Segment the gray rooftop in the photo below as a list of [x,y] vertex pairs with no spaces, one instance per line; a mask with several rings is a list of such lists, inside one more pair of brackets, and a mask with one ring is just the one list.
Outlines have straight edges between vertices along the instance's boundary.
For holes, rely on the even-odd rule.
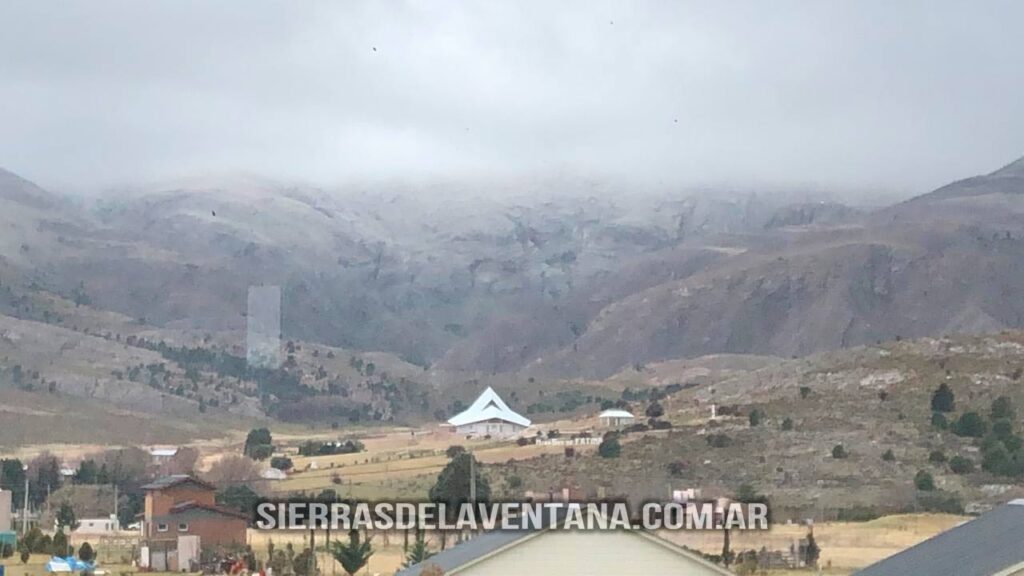
[[967,522],[857,572],[855,576],[992,576],[1009,567],[1024,563],[1024,500],[1015,500],[991,511],[971,521]]
[[447,572],[513,543],[536,532],[524,529],[515,531],[494,531],[485,533],[446,549],[423,562],[396,572],[395,576],[418,576],[427,565],[435,565]]

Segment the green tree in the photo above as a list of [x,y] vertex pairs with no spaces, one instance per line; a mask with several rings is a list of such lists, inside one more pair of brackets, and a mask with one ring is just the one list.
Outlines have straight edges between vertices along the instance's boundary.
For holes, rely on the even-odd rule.
[[1011,421],[1015,419],[1015,411],[1011,399],[1006,396],[1000,396],[991,403],[990,417],[993,421],[1003,419]]
[[272,457],[270,463],[271,467],[280,470],[285,471],[289,470],[293,468],[293,461],[289,457],[285,456],[278,456],[276,457]]
[[782,421],[781,428],[782,431],[791,431],[794,424],[792,418],[787,417]]
[[882,460],[887,462],[891,462],[895,461],[895,456],[892,450],[893,449],[888,449],[884,452],[882,456]]
[[72,531],[78,528],[79,524],[73,507],[70,502],[64,500],[61,504],[56,514],[56,520],[58,528],[61,532],[65,527]]
[[78,554],[79,559],[85,562],[92,562],[95,558],[95,553],[92,547],[88,542],[84,542],[79,549]]
[[475,488],[476,502],[484,502],[489,501],[491,492],[489,483],[485,475],[481,474],[481,468],[472,453],[464,452],[451,459],[445,467],[439,474],[434,486],[429,491],[429,500],[438,503],[446,503],[450,512],[454,514],[459,505],[470,502],[471,490],[471,470],[474,471],[476,490]]
[[933,412],[944,412],[946,413],[955,411],[955,395],[947,383],[943,382],[939,386],[933,393],[931,399],[931,408]]
[[358,530],[350,530],[348,534],[349,540],[347,543],[340,541],[335,541],[330,543],[330,552],[334,559],[340,563],[345,571],[349,576],[353,576],[367,564],[369,559],[373,553],[371,538],[361,541]]
[[659,402],[655,401],[650,404],[645,411],[646,416],[651,419],[655,419],[659,418],[664,415],[664,408]]
[[808,533],[807,542],[805,549],[805,565],[816,568],[820,557],[821,550],[812,533]]
[[997,419],[992,422],[992,434],[997,438],[1005,442],[1008,439],[1012,438],[1014,435],[1012,422],[1008,419]]
[[842,444],[836,444],[832,450],[832,457],[835,459],[843,459],[847,458],[849,454],[845,449]]
[[249,514],[254,510],[260,497],[250,488],[243,484],[239,484],[229,486],[217,492],[215,496],[215,500],[219,505]]
[[941,464],[946,462],[947,458],[945,454],[940,450],[932,450],[929,455],[929,462],[935,464]]
[[267,458],[273,453],[273,443],[272,436],[269,430],[265,427],[251,429],[247,436],[243,450],[244,455],[248,456],[256,460],[262,460]]
[[1010,475],[1012,460],[1009,452],[1003,443],[998,441],[993,441],[982,447],[982,462],[981,466],[983,470],[996,474],[1005,475]]
[[801,398],[801,399],[805,399],[809,396],[811,392],[811,388],[807,386],[801,386],[799,389],[799,394]]
[[971,473],[974,469],[974,463],[969,459],[960,455],[957,455],[950,459],[949,464],[950,470],[954,473],[959,475]]
[[73,551],[70,546],[67,538],[62,529],[59,529],[53,536],[50,548],[53,555],[64,557],[69,556]]
[[11,492],[12,503],[22,502],[24,495],[24,484],[25,472],[23,468],[23,463],[18,459],[2,459],[0,462],[0,488]]
[[0,559],[5,559],[9,558],[13,555],[15,551],[15,547],[9,542],[3,542],[0,546]]
[[933,412],[932,414],[931,423],[932,427],[941,430],[946,430],[949,426],[948,420],[944,414],[940,412]]
[[931,474],[925,470],[919,470],[915,476],[914,480],[914,484],[917,489],[921,491],[934,491],[935,487],[934,480]]
[[617,435],[610,435],[605,438],[602,441],[599,445],[598,450],[599,455],[604,458],[618,458],[621,452],[621,445]]
[[980,438],[984,436],[986,431],[986,424],[980,415],[976,412],[964,412],[951,428],[954,434],[963,437],[967,437]]
[[301,552],[295,556],[292,562],[292,568],[295,576],[313,576],[317,574],[315,558],[311,550],[307,547]]
[[87,459],[80,462],[77,470],[73,478],[75,484],[81,484],[90,485],[98,483],[96,481],[99,469],[94,459]]
[[42,553],[49,552],[49,550],[43,548],[41,544],[44,537],[44,535],[38,527],[33,527],[24,535],[23,535],[19,544],[19,549],[27,550],[31,553]]
[[404,567],[408,567],[420,563],[434,555],[429,549],[426,544],[423,531],[418,530],[413,544],[410,548],[406,556]]

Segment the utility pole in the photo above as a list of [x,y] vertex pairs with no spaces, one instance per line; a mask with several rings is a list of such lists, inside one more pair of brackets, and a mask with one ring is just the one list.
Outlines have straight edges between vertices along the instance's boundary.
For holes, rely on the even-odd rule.
[[116,483],[113,484],[114,492],[114,498],[113,507],[115,519],[115,527],[116,525],[119,532],[121,528],[119,522],[118,497],[118,487]]
[[307,574],[312,575],[316,574],[316,568],[317,564],[316,559],[315,531],[315,527],[311,526],[310,531],[310,556],[308,570]]
[[470,461],[470,503],[475,505],[476,499],[476,484],[475,463],[475,459],[471,452],[469,453]]
[[28,528],[28,514],[29,492],[28,465],[23,465],[24,479],[24,496],[22,516],[22,533],[23,537],[27,534]]

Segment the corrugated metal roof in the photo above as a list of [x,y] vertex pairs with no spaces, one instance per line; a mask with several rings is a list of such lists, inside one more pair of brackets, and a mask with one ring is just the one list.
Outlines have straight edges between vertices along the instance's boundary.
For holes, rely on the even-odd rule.
[[473,403],[469,408],[448,420],[448,423],[454,426],[461,426],[496,419],[505,421],[526,427],[530,426],[531,421],[510,409],[491,387],[488,387]]
[[992,576],[1007,568],[1024,563],[1024,501],[1016,500],[999,507],[973,520],[960,525],[857,572],[856,576],[923,575],[932,576]]

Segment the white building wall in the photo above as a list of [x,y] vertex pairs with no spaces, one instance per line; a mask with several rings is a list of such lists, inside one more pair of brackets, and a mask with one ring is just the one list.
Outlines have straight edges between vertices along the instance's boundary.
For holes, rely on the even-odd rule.
[[525,430],[525,427],[507,422],[478,422],[461,426],[455,428],[458,435],[480,437],[489,435],[493,438],[504,438],[513,436]]
[[0,490],[0,532],[12,531],[12,492],[4,490]]
[[111,534],[115,533],[120,529],[116,517],[112,518],[91,518],[79,520],[79,526],[74,532],[77,534]]

